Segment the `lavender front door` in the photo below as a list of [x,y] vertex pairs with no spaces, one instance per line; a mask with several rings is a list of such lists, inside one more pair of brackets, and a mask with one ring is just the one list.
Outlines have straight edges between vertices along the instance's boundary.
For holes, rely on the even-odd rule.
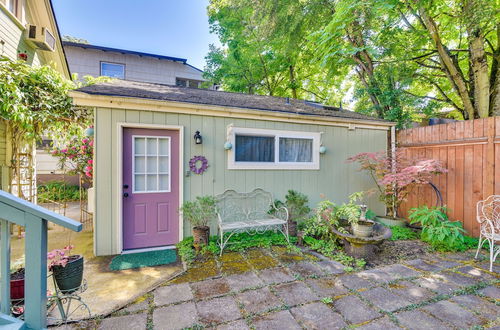
[[179,217],[178,213],[179,203],[179,132],[174,130],[124,128],[123,135],[123,186],[121,191],[123,200],[123,250],[158,247],[179,243]]

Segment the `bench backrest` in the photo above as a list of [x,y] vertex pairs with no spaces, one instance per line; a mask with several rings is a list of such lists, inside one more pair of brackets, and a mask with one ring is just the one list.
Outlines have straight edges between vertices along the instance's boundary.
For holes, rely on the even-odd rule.
[[217,210],[220,217],[220,221],[225,222],[232,222],[267,219],[271,217],[268,213],[274,202],[272,194],[261,189],[256,189],[248,193],[239,193],[233,190],[228,190],[221,194],[216,196]]

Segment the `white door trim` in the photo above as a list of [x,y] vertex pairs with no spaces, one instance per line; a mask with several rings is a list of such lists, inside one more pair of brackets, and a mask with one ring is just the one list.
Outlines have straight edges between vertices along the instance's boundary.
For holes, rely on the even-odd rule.
[[[183,153],[184,143],[184,126],[174,125],[145,124],[137,123],[133,123],[117,122],[117,142],[116,155],[118,164],[115,176],[117,184],[115,188],[117,192],[116,211],[117,216],[114,220],[117,226],[117,235],[116,239],[117,245],[116,247],[119,254],[123,254],[123,228],[122,224],[123,212],[122,194],[123,180],[123,129],[126,128],[153,129],[178,130],[179,132],[179,209],[183,202],[184,183],[183,178],[184,168],[183,170],[184,159]],[[179,240],[183,240],[183,218],[182,213],[179,213]],[[143,249],[146,250],[153,250],[151,249]]]

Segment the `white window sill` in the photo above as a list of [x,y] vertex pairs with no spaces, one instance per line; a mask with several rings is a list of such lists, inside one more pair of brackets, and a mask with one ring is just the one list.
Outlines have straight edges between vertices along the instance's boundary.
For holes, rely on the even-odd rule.
[[24,31],[26,28],[22,22],[12,13],[10,12],[4,4],[0,2],[0,9],[4,12],[5,12],[8,17],[19,27],[21,31]]

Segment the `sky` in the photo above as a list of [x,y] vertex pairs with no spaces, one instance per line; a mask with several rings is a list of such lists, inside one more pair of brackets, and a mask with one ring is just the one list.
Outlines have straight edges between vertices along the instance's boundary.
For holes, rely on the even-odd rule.
[[198,68],[203,69],[205,65],[205,57],[208,52],[208,46],[212,43],[220,46],[216,35],[210,34],[206,9],[209,0],[52,0],[61,35],[67,35],[88,40],[89,44],[177,57],[188,59],[188,63]]

